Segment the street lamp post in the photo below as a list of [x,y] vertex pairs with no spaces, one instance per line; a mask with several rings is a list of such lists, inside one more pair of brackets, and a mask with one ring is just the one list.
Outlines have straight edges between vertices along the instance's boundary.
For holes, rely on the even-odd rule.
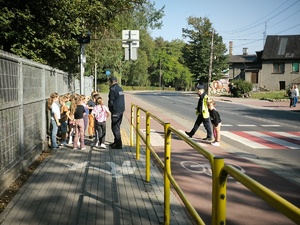
[[84,94],[84,63],[86,63],[86,58],[84,52],[85,54],[84,47],[85,49],[85,44],[89,44],[90,42],[90,31],[89,33],[88,31],[87,36],[79,35],[76,37],[78,42],[80,45],[80,78],[80,93],[81,95]]

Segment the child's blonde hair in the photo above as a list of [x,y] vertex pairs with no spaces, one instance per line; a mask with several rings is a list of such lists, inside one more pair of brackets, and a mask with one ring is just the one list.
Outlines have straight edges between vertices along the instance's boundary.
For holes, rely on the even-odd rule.
[[55,98],[59,97],[58,93],[54,92],[52,93],[51,94],[49,100],[48,98],[47,106],[49,110],[50,110]]
[[217,104],[212,100],[214,99],[209,99],[207,103],[208,107],[211,105],[214,106]]

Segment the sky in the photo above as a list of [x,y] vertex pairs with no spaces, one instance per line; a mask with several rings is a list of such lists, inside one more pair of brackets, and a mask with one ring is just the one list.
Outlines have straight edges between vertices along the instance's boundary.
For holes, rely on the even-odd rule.
[[248,54],[255,54],[255,52],[263,50],[264,41],[264,31],[268,35],[300,35],[300,0],[252,0],[250,1],[242,0],[154,0],[150,1],[155,4],[155,8],[159,9],[165,5],[162,29],[150,31],[153,38],[161,37],[165,40],[170,41],[177,39],[188,41],[182,38],[182,28],[188,28],[187,19],[189,16],[196,17],[208,17],[216,33],[223,37],[223,42],[229,49],[229,41],[233,41],[233,54],[238,55],[243,53],[243,48],[248,48]]

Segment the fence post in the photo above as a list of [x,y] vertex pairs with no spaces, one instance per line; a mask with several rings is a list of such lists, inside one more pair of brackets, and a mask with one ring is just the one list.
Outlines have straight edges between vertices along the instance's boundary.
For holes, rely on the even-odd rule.
[[134,125],[133,127],[134,121],[134,104],[131,104],[131,117],[130,132],[130,146],[132,147],[134,146],[133,139],[133,135],[134,131],[133,133]]
[[150,114],[147,110],[146,115],[146,181],[149,182],[150,182],[150,147],[149,149],[150,143]]
[[139,160],[140,158],[140,138],[139,134],[140,128],[140,111],[139,107],[136,107],[136,159]]
[[213,189],[212,192],[212,225],[225,225],[226,223],[226,185],[225,181],[222,185],[220,181],[221,171],[224,166],[224,158],[216,156],[213,161],[212,166]]
[[164,130],[165,142],[164,147],[165,155],[164,166],[165,164],[164,173],[164,225],[169,225],[170,223],[170,181],[168,177],[168,174],[171,174],[171,131],[169,130],[170,126],[170,123],[165,123],[164,126]]

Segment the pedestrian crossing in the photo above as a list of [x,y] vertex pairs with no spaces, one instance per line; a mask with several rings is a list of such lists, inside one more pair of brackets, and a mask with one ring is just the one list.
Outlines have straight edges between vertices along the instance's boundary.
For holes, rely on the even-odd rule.
[[221,131],[221,137],[226,137],[243,144],[249,147],[256,149],[300,149],[300,132],[279,132],[259,131],[261,132],[253,131]]
[[[284,132],[280,131],[276,132],[268,131],[221,131],[221,144],[223,140],[224,141],[223,137],[225,137],[249,147],[255,149],[300,149],[300,132]],[[157,132],[153,129],[151,129],[150,134],[150,142],[153,147],[160,147],[164,146],[163,132]],[[145,129],[141,129],[141,132],[146,135]],[[206,143],[202,143],[201,141],[200,145],[203,146],[208,144]],[[178,130],[181,132],[184,134],[184,130]],[[196,133],[195,137],[198,135]],[[197,141],[197,138],[194,140]],[[221,146],[222,148],[222,143]]]

